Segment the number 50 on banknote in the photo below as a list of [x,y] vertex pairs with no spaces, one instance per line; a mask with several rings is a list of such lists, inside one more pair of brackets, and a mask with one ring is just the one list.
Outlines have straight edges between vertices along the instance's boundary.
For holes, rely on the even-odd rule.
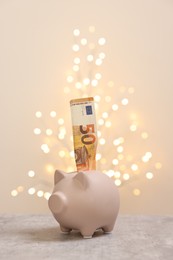
[[72,120],[73,135],[74,147],[75,159],[76,163],[77,171],[84,170],[95,170],[96,168],[96,159],[97,139],[96,118],[95,114],[94,101],[93,97],[87,97],[89,98],[74,99],[70,101]]

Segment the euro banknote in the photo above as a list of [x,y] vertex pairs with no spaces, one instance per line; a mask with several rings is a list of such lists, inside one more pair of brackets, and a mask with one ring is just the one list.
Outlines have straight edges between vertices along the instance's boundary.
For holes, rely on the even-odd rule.
[[73,138],[74,146],[75,161],[76,163],[77,171],[94,170],[96,169],[96,160],[97,138],[96,119],[95,112],[94,101],[93,97],[87,97],[89,98],[74,99],[70,101],[71,112],[72,120]]

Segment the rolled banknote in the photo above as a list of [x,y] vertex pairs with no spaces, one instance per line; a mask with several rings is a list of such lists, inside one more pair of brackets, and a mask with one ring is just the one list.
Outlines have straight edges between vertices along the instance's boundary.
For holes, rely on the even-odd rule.
[[77,171],[84,170],[82,171],[89,170],[95,170],[96,168],[96,160],[97,138],[96,119],[95,114],[94,101],[93,97],[87,97],[89,98],[74,99],[70,101],[72,120],[73,135],[74,149]]

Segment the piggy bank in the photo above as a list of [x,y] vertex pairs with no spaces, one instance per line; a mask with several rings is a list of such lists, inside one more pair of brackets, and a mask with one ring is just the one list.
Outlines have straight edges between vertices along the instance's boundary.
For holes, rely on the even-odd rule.
[[53,192],[49,199],[48,204],[51,211],[57,222],[59,222],[61,231],[64,233],[68,233],[72,230],[79,230],[84,238],[91,238],[96,230],[101,228],[106,234],[112,231],[118,214],[119,208],[119,195],[118,190],[111,178],[101,172],[92,170],[88,171],[70,173],[66,173],[58,170],[56,170],[54,178],[54,184],[55,184]]

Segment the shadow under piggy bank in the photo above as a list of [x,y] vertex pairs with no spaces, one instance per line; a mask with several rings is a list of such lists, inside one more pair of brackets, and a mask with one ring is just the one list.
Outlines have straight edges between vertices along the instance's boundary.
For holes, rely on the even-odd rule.
[[[22,241],[23,240],[25,242],[29,240],[31,241],[40,242],[65,242],[72,241],[81,240],[82,237],[80,232],[77,230],[72,231],[69,236],[67,233],[65,235],[61,230],[59,226],[56,228],[52,227],[46,228],[39,228],[41,229],[33,228],[29,228],[21,230],[16,230],[16,232],[12,232],[15,234],[11,234],[11,235],[23,237]],[[93,238],[94,237],[99,237],[103,235],[103,231],[100,229],[98,229],[94,234]]]

